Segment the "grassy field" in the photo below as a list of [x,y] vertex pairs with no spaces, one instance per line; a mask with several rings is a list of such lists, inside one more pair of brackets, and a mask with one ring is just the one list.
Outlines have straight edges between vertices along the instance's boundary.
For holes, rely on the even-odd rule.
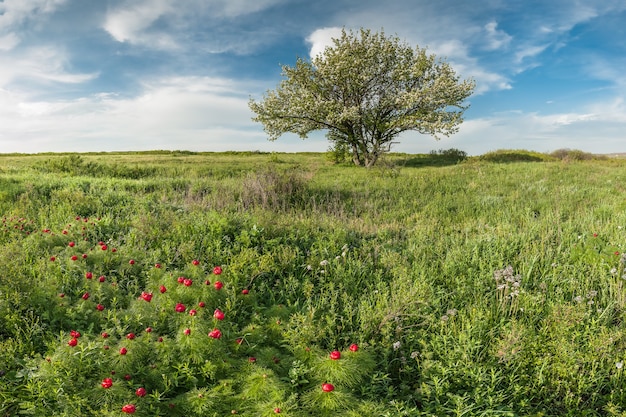
[[626,159],[567,161],[523,151],[458,160],[440,155],[391,155],[371,170],[330,163],[323,154],[204,153],[164,152],[137,153],[1,155],[0,163],[0,415],[71,416],[161,416],[289,415],[293,416],[626,416],[625,368]]

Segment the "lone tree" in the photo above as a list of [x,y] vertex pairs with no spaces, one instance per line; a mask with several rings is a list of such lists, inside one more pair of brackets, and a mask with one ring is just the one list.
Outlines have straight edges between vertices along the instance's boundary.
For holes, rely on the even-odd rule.
[[283,79],[276,90],[268,91],[260,102],[250,99],[249,106],[256,115],[253,120],[261,122],[271,141],[285,133],[292,132],[304,139],[312,131],[326,129],[328,138],[334,149],[350,150],[354,164],[368,167],[373,166],[382,153],[390,151],[393,141],[401,132],[413,130],[439,138],[440,133],[447,136],[458,131],[465,109],[464,100],[471,95],[475,85],[471,80],[461,81],[449,65],[426,53],[426,49],[412,48],[397,37],[386,37],[383,32],[377,33],[362,29],[357,33],[343,29],[339,39],[333,39],[333,44],[309,62],[299,58],[294,67],[282,66]]

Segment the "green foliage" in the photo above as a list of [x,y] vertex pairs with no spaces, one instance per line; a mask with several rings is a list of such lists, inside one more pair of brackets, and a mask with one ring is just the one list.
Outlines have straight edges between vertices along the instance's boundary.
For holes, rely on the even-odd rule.
[[[393,176],[330,163],[324,155],[169,153],[90,155],[64,159],[67,155],[6,156],[0,159],[3,191],[0,208],[0,415],[91,415],[120,416],[124,404],[135,404],[137,416],[277,415],[295,416],[584,415],[623,415],[626,288],[624,247],[626,220],[621,188],[626,179],[626,167],[619,160],[564,164],[544,155],[540,163],[491,163],[488,158],[437,164],[437,158],[461,156],[463,151],[452,150],[423,155],[387,155],[390,162],[405,163]],[[117,176],[111,167],[142,166],[159,168],[138,179]],[[58,158],[65,171],[45,172],[40,163]],[[102,171],[71,172],[70,166],[88,166],[95,161]],[[218,340],[207,336],[216,328],[222,333]],[[223,321],[213,316],[216,308],[224,314]],[[335,387],[328,393],[321,388],[326,382]],[[81,333],[72,347],[72,330]],[[101,386],[110,377],[111,388]],[[180,302],[186,311],[175,312]]]
[[299,58],[294,67],[284,66],[281,73],[285,78],[274,91],[268,91],[261,102],[250,100],[249,106],[256,115],[254,120],[262,123],[271,141],[290,131],[305,139],[309,133],[316,130],[326,130],[333,149],[331,155],[336,160],[344,157],[348,150],[354,164],[372,167],[383,153],[389,152],[394,140],[401,132],[414,130],[424,134],[447,136],[457,131],[465,109],[464,102],[474,89],[473,81],[461,81],[449,65],[418,47],[414,49],[396,37],[387,37],[383,32],[375,33],[362,29],[358,33],[343,31],[340,37],[333,40],[333,45],[309,62]]
[[596,155],[586,152],[580,150],[564,149],[559,149],[550,153],[550,156],[554,157],[554,158],[566,161],[582,161],[596,159],[607,159],[607,157],[603,155]]

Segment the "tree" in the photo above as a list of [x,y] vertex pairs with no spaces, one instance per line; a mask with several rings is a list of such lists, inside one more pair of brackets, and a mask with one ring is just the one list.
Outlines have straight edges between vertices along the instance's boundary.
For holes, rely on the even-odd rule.
[[390,151],[394,138],[404,131],[413,131],[433,135],[437,140],[440,134],[447,136],[458,131],[465,109],[464,100],[471,95],[475,85],[471,80],[460,81],[450,65],[427,54],[425,49],[413,48],[396,37],[386,37],[383,32],[377,33],[362,29],[357,33],[343,29],[340,38],[333,39],[333,44],[309,62],[299,58],[294,67],[282,66],[283,79],[276,90],[268,91],[260,102],[250,99],[249,106],[256,115],[253,120],[261,122],[270,140],[275,140],[283,134],[289,132],[297,134],[304,139],[311,131],[328,130],[327,137],[334,147],[348,148],[356,165],[373,166],[381,154]]

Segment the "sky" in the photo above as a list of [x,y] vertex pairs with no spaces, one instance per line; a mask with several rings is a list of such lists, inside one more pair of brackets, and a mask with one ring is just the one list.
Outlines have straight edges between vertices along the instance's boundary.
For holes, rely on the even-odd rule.
[[454,148],[476,155],[499,149],[522,149],[546,152],[567,148],[596,153],[626,152],[626,0],[149,0],[0,0],[0,153],[14,153],[168,150],[210,151],[325,152],[329,146],[323,131],[312,133],[306,140],[287,133],[271,143],[248,107],[249,99],[260,100],[281,81],[281,65],[293,65],[297,58],[308,59],[323,50],[342,29],[382,31],[413,46],[418,46],[448,62],[462,79],[471,78],[477,83],[458,134],[439,139],[409,131],[400,135],[392,151],[418,153]]

